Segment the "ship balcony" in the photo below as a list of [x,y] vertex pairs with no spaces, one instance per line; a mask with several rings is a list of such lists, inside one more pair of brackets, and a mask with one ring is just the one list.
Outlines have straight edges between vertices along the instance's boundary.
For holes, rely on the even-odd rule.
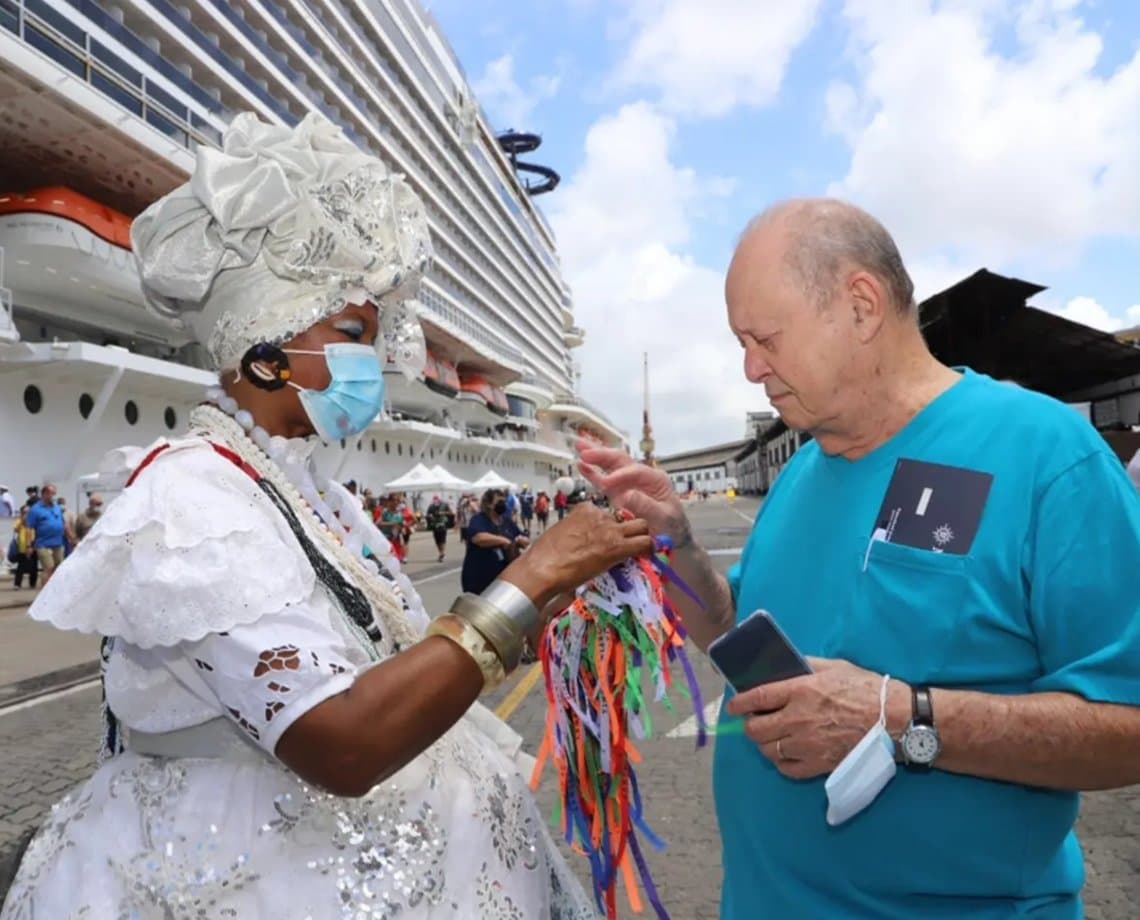
[[588,429],[585,433],[594,432],[606,446],[619,447],[625,443],[626,435],[601,412],[579,396],[562,396],[544,412],[546,416],[555,419],[563,419],[572,426]]
[[119,389],[134,395],[166,400],[177,405],[191,405],[201,400],[207,388],[217,384],[217,376],[204,370],[131,352],[120,346],[106,346],[80,341],[23,343],[4,346],[4,359],[0,364],[0,375],[16,374],[22,385],[49,384],[53,386],[66,385],[72,389],[105,393],[107,399]]
[[570,348],[577,348],[584,344],[585,338],[585,331],[582,327],[576,326],[570,326],[565,330],[564,337],[565,344]]
[[532,374],[528,374],[506,386],[507,395],[521,398],[532,402],[538,410],[547,408],[555,401],[555,391],[553,386],[547,381]]

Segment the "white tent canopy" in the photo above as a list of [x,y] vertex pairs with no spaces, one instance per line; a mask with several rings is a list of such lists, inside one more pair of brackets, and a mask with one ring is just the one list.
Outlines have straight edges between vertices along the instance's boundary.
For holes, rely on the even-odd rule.
[[472,484],[456,476],[442,466],[437,464],[430,469],[431,474],[439,484],[438,487],[441,491],[464,491],[470,489]]
[[398,478],[385,484],[385,489],[390,492],[411,491],[418,491],[439,488],[431,471],[421,463],[417,463],[412,469]]
[[496,472],[492,470],[482,476],[472,484],[472,488],[476,490],[517,488],[516,484],[505,479]]

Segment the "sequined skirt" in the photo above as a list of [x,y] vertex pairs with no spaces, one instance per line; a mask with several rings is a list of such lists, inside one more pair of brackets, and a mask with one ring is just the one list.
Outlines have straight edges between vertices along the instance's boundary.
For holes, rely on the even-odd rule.
[[0,920],[97,920],[309,918],[478,918],[584,920],[598,915],[554,845],[523,778],[506,758],[474,731],[453,733],[365,797],[347,800],[310,787],[277,762],[244,763],[199,759],[166,759],[125,753],[109,761],[55,806],[26,852]]

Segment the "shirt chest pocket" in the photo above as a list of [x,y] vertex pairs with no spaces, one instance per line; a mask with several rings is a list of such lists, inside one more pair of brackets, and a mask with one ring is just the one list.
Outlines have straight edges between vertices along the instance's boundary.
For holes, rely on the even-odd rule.
[[951,654],[954,634],[968,598],[970,579],[970,557],[877,541],[854,557],[854,587],[835,620],[832,646],[836,657],[846,658],[865,668],[895,674],[904,680],[932,682],[942,673]]

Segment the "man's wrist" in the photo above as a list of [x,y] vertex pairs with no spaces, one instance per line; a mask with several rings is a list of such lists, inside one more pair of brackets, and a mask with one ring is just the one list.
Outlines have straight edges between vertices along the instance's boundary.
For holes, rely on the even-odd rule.
[[672,537],[672,547],[674,551],[682,551],[698,547],[694,539],[692,527],[686,518],[677,534]]
[[906,682],[892,678],[889,684],[886,711],[886,728],[889,735],[897,743],[910,724],[912,717],[912,689]]

